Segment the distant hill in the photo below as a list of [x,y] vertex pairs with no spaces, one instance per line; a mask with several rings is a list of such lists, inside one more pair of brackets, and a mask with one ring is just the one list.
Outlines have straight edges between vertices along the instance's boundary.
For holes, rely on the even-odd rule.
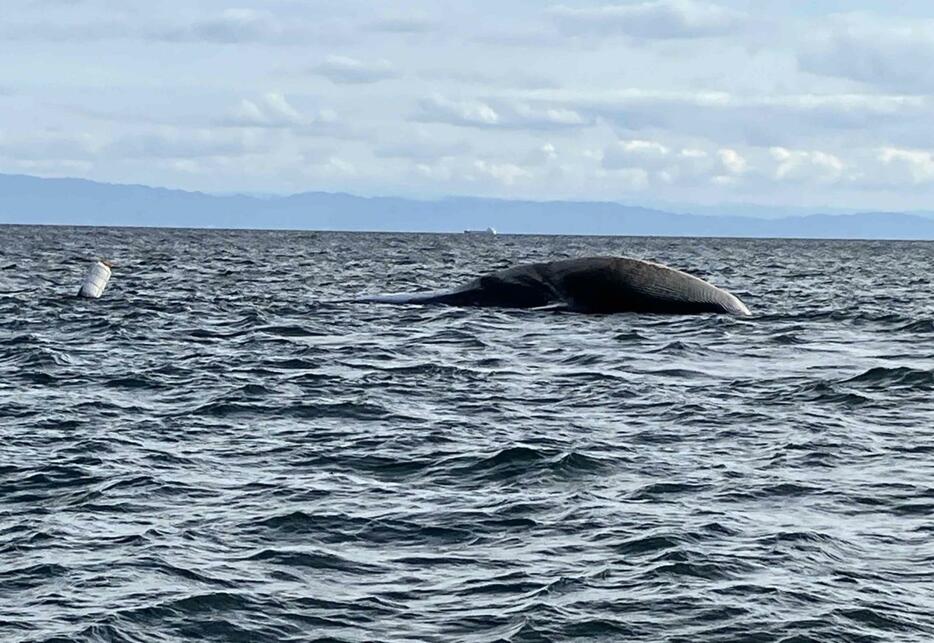
[[0,174],[0,223],[133,226],[327,230],[457,232],[491,226],[504,233],[746,237],[934,239],[934,218],[899,213],[827,214],[773,218],[680,214],[607,202],[548,201],[541,202],[472,198],[449,198],[431,201],[386,197],[367,198],[338,193],[310,192],[280,197],[209,194],[143,186],[106,184],[79,179],[53,179]]

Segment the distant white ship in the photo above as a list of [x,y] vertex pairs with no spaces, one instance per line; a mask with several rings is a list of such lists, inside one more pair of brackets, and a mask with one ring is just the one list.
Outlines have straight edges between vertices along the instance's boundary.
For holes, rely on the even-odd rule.
[[487,227],[486,229],[482,230],[465,230],[463,233],[473,235],[496,235],[497,233],[495,229],[491,227]]

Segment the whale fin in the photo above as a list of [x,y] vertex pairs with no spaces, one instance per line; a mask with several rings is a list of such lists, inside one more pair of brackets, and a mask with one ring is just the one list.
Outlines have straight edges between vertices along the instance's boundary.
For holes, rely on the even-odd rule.
[[541,306],[529,308],[529,310],[534,311],[567,311],[572,310],[571,306],[564,302],[557,302]]

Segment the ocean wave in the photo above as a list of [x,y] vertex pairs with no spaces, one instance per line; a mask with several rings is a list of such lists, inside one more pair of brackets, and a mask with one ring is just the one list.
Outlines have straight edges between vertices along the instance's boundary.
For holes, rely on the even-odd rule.
[[[30,265],[28,280],[7,268],[0,288],[0,585],[0,640],[20,641],[343,640],[444,641],[531,640],[929,640],[933,635],[924,598],[931,583],[932,445],[932,366],[926,351],[934,296],[921,280],[934,258],[931,244],[876,244],[868,262],[865,246],[843,242],[527,237],[503,237],[477,246],[459,236],[221,231],[18,228],[0,236],[4,266]],[[750,319],[525,312],[334,303],[353,293],[441,287],[513,263],[580,254],[640,254],[722,278],[756,310]],[[103,298],[91,302],[73,297],[86,263],[104,238],[125,256]],[[894,266],[883,280],[873,278],[877,265]]]

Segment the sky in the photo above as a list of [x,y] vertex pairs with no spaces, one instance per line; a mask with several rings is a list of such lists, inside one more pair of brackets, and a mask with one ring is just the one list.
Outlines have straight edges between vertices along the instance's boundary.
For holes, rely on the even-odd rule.
[[357,1],[3,0],[0,32],[0,173],[63,176],[206,191],[280,194],[314,190],[429,198],[457,195],[543,200],[609,200],[635,204],[693,204],[699,207],[752,203],[766,206],[868,210],[931,210],[934,196],[934,3],[928,1],[802,0],[660,0],[617,2],[504,0],[373,2]]

